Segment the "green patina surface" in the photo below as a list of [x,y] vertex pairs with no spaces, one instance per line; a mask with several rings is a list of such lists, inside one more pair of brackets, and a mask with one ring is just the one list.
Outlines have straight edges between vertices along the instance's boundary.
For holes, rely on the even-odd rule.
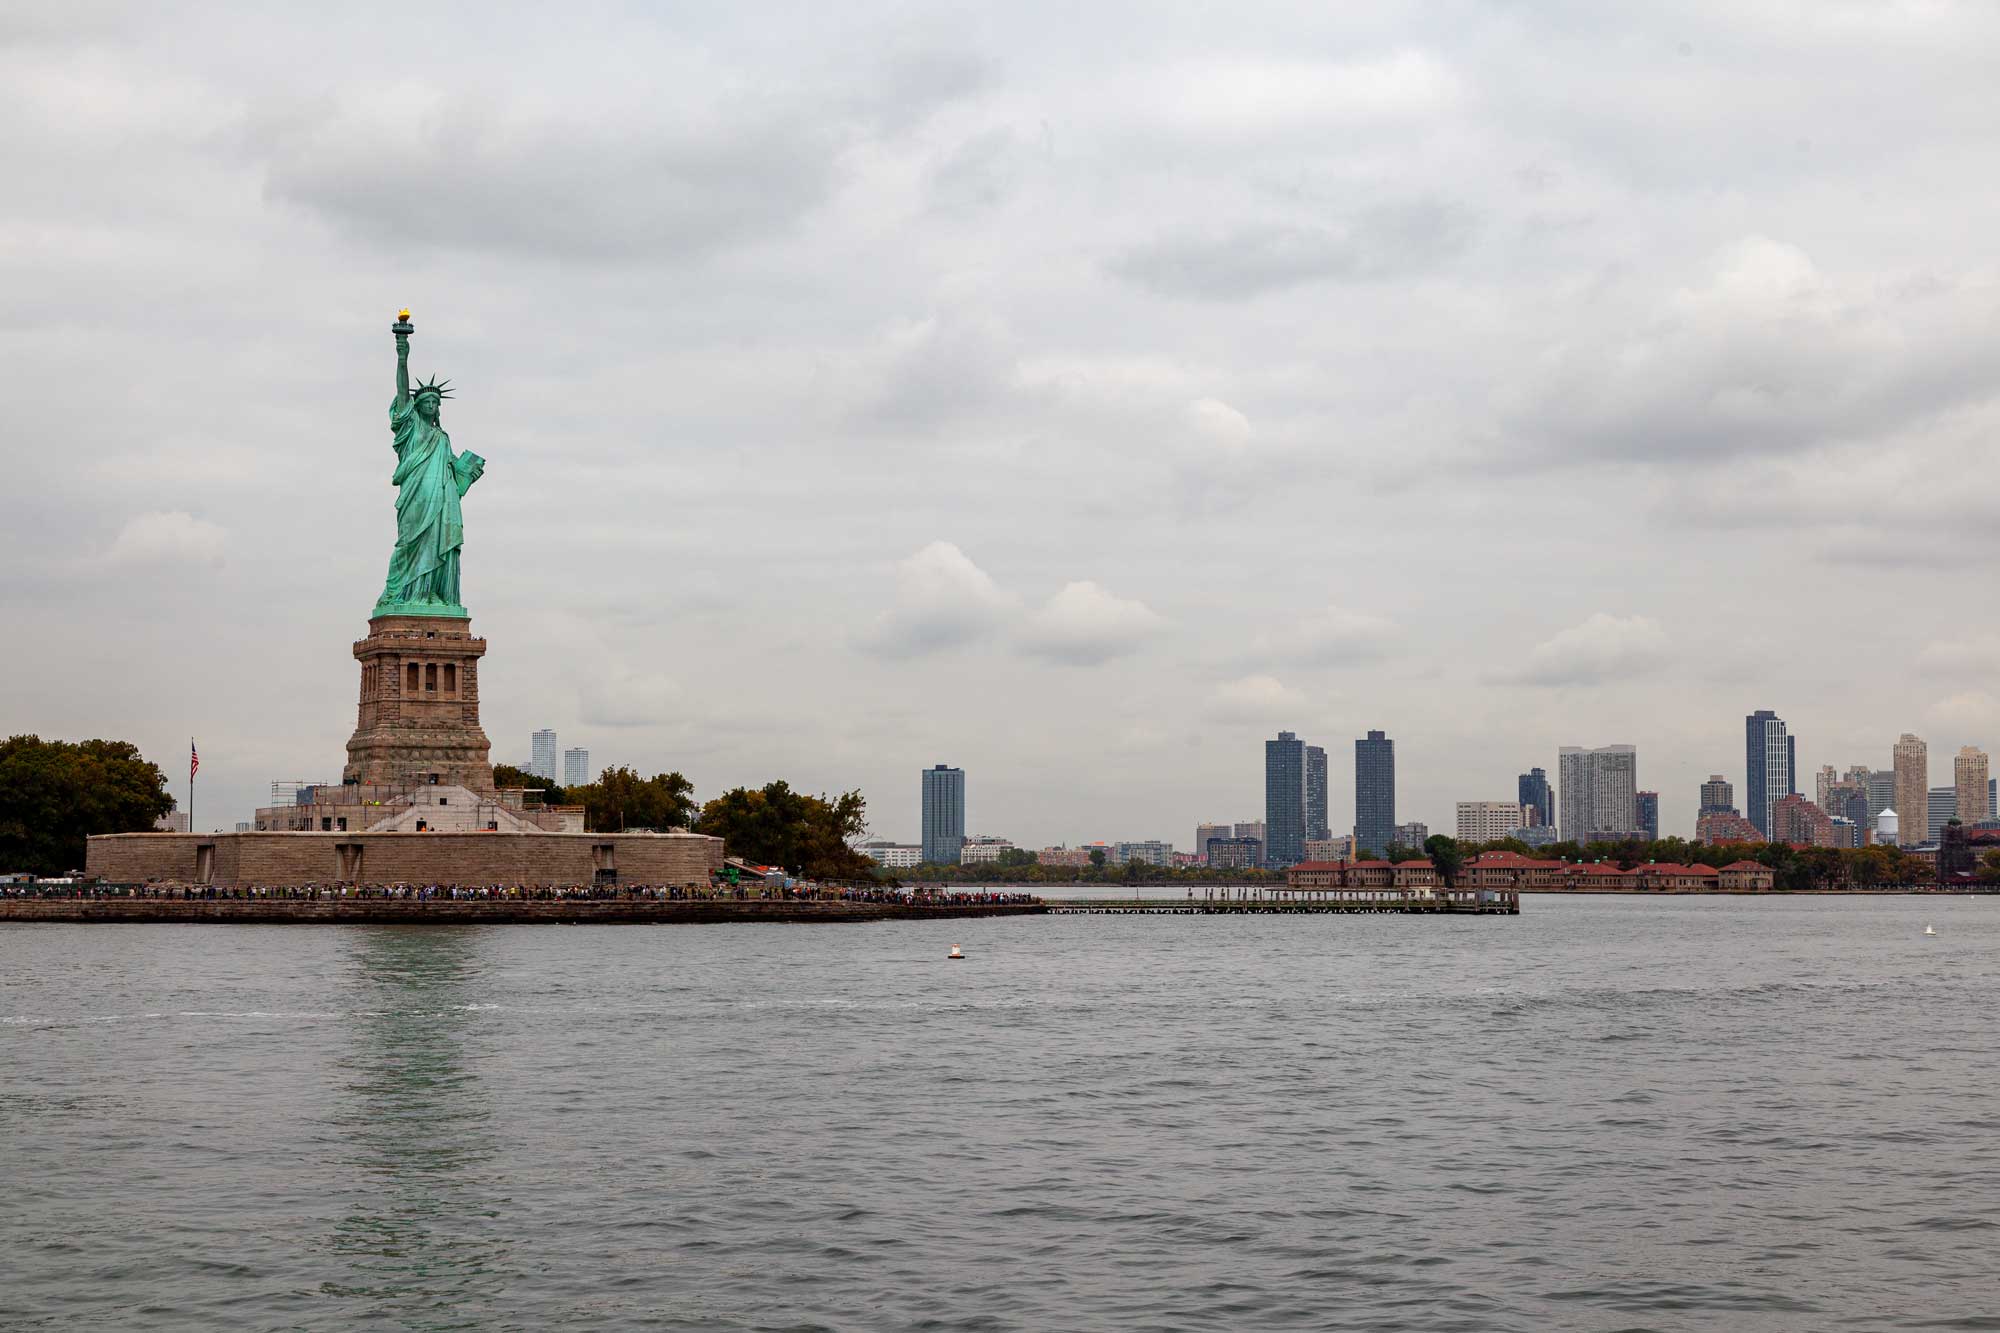
[[414,327],[404,318],[392,326],[397,348],[396,394],[390,406],[390,421],[397,464],[391,480],[397,488],[397,537],[383,592],[371,614],[469,617],[460,600],[460,558],[463,541],[462,498],[483,473],[484,459],[470,452],[455,454],[438,418],[447,382],[419,383],[413,392],[408,373],[409,339]]

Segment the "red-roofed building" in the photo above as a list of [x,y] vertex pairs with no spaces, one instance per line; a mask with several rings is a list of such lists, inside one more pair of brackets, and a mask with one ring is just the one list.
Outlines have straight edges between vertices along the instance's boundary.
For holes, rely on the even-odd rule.
[[1460,877],[1464,887],[1478,889],[1511,889],[1525,891],[1545,891],[1555,888],[1565,865],[1563,861],[1532,858],[1512,851],[1489,851],[1467,861]]
[[1610,861],[1565,866],[1563,873],[1558,878],[1558,884],[1563,890],[1575,892],[1629,892],[1639,887],[1632,872],[1623,870]]
[[1353,862],[1339,861],[1304,862],[1289,868],[1286,876],[1288,889],[1378,888],[1383,889],[1425,889],[1439,887],[1437,869],[1429,859],[1417,859],[1394,864],[1381,860]]
[[1635,886],[1643,891],[1662,892],[1714,892],[1719,886],[1718,871],[1713,867],[1699,864],[1687,865],[1668,863],[1654,863],[1635,868],[1632,874],[1637,882]]
[[1774,888],[1775,874],[1770,868],[1754,861],[1740,860],[1723,867],[1718,871],[1719,888],[1724,891],[1735,892],[1769,892]]

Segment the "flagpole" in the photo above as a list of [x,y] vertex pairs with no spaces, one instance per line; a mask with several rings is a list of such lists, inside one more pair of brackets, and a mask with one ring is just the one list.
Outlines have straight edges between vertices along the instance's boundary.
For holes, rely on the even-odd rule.
[[198,762],[194,740],[191,736],[190,745],[189,812],[189,827],[188,831],[191,835],[196,832],[194,816],[194,785]]

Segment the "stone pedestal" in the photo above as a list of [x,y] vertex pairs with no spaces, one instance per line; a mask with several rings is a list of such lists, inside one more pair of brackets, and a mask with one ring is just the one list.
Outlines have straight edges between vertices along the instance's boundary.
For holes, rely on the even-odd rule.
[[357,729],[348,743],[343,781],[387,786],[456,785],[487,795],[494,791],[488,738],[479,723],[478,662],[486,651],[485,639],[471,636],[467,618],[383,614],[370,620],[370,636],[354,644],[353,653],[362,666]]

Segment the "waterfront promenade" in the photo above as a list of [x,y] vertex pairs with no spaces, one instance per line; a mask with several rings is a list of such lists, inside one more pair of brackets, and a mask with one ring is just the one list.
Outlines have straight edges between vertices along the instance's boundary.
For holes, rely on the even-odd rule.
[[317,890],[111,890],[67,894],[19,894],[0,898],[0,922],[254,924],[697,924],[732,922],[826,923],[1035,915],[1048,910],[1041,901],[1024,895],[983,894],[913,895],[882,893],[759,896],[677,891],[590,891],[530,894],[478,891],[386,890],[347,894]]

